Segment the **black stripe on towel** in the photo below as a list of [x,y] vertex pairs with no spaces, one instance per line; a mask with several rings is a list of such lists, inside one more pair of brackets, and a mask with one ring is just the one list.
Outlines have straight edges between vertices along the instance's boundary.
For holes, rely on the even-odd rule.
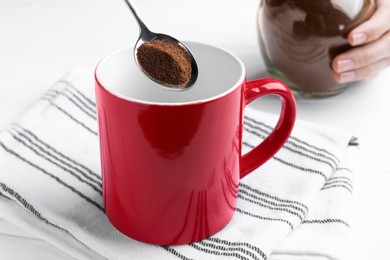
[[[326,162],[330,164],[333,169],[339,162],[339,160],[334,156],[332,157],[327,155],[322,152],[314,151],[313,149],[309,149],[305,147],[305,146],[298,143],[298,142],[291,138],[292,139],[289,138],[286,142],[283,147],[293,152],[300,152],[300,154],[305,154],[301,152],[306,152],[304,153],[311,154],[319,158],[315,158],[315,160],[325,161],[321,159],[326,159],[327,161]],[[265,133],[265,135],[259,133],[259,132],[248,130],[250,129],[246,128],[247,130],[252,132],[258,137],[262,139],[264,139],[269,135],[271,134],[271,131],[264,130],[263,128],[255,126],[248,122],[244,121],[244,126],[249,126],[249,127],[261,132]],[[286,145],[290,145],[302,151],[301,151],[296,150],[289,147]],[[308,158],[312,158],[313,157],[308,155],[307,154]]]
[[[299,155],[317,162],[322,163],[327,165],[334,171],[337,165],[337,164],[333,159],[329,157],[327,159],[329,160],[324,160],[320,158],[310,155],[307,153],[292,148],[288,146],[284,145],[282,148],[291,152]],[[253,135],[261,138],[265,140],[266,136],[264,136],[255,131],[249,129],[245,127],[244,126],[244,131],[245,131]],[[327,161],[330,160],[331,160],[331,162]]]
[[[79,175],[73,171],[57,162],[53,159],[49,157],[51,154],[48,156],[44,154],[43,148],[42,150],[41,147],[37,147],[37,148],[42,151],[40,152],[36,149],[17,136],[13,133],[9,131],[8,131],[13,137],[14,139],[20,143],[40,157],[48,161],[59,168],[67,172],[81,182],[87,185],[101,195],[102,195],[102,189],[100,185],[102,184],[98,183],[99,186],[96,185],[87,180],[84,179]],[[65,166],[69,166],[69,164]],[[95,180],[92,181],[96,182]]]
[[86,114],[93,119],[96,120],[96,114],[95,107],[92,108],[92,107],[87,104],[77,95],[69,89],[67,88],[66,88],[62,90],[61,91],[53,89],[47,91],[44,96],[46,95],[47,96],[52,98],[53,99],[58,96],[61,95],[65,97],[72,103],[76,106]]
[[[299,139],[299,138],[292,136],[290,136],[289,139],[292,140],[296,141],[296,142],[314,150],[318,152],[321,152],[327,154],[327,155],[332,157],[335,161],[340,162],[340,161],[337,156],[323,148],[320,148],[314,145],[310,144],[305,141]],[[252,118],[245,115],[244,118],[244,120],[250,121],[256,124],[264,127],[272,131],[274,130],[274,128],[262,122],[256,120]]]
[[183,260],[193,260],[189,258],[188,258],[183,255],[179,253],[174,249],[172,247],[166,246],[162,246],[163,249],[177,257]]
[[[327,179],[326,175],[323,173],[317,170],[312,169],[308,168],[307,168],[300,166],[294,164],[283,160],[276,156],[273,156],[272,158],[277,161],[281,163],[296,169],[300,170],[304,172],[310,172],[308,173],[316,174],[320,176],[326,181]],[[252,149],[256,147],[255,146],[250,144],[246,142],[243,142],[242,144]]]
[[56,98],[59,95],[53,90],[50,89],[44,93],[40,98],[41,99],[48,99],[52,100]]
[[46,98],[42,98],[40,99],[46,100],[54,107],[70,118],[72,120],[77,123],[77,124],[81,126],[91,133],[97,136],[98,134],[98,133],[90,128],[80,121],[78,120],[69,113],[62,108],[60,107],[51,100],[52,99]]
[[5,193],[0,192],[0,197],[3,197],[8,200],[11,200],[9,197],[4,194]]
[[[81,164],[76,162],[68,157],[59,152],[46,143],[37,138],[35,138],[31,135],[23,128],[19,126],[21,130],[14,128],[13,129],[18,135],[20,137],[26,140],[30,144],[37,148],[41,152],[58,162],[59,162],[72,169],[75,170],[88,180],[96,184],[101,188],[102,185],[100,176],[90,170],[86,167],[81,165]],[[83,170],[88,169],[86,173],[74,165],[80,166]],[[97,177],[98,181],[97,179],[92,177]],[[14,125],[17,126],[19,125]]]
[[[339,159],[334,155],[330,156],[326,153],[322,152],[318,152],[318,151],[311,148],[307,148],[307,146],[300,144],[304,141],[302,141],[297,138],[289,138],[286,142],[284,146],[288,144],[303,151],[319,157],[319,158],[323,158],[328,160],[334,164],[336,165],[339,163]],[[272,130],[268,131],[260,127],[254,125],[250,123],[245,120],[244,122],[244,126],[249,126],[249,127],[259,131],[257,136],[263,139],[264,139],[269,135],[270,135]],[[262,132],[266,134],[264,135],[260,134],[259,132]],[[308,145],[313,146],[309,144],[305,142]]]
[[282,207],[278,207],[270,206],[260,202],[259,200],[250,198],[251,197],[246,197],[242,195],[244,192],[245,191],[241,191],[238,195],[238,199],[239,198],[243,200],[259,206],[262,207],[275,211],[280,211],[288,213],[295,216],[300,220],[302,221],[304,217],[303,215],[291,210],[287,208]]
[[69,81],[63,80],[58,80],[57,82],[66,84],[67,85],[74,90],[87,102],[94,107],[96,107],[96,106],[95,102],[94,102],[78,89],[71,83]]
[[214,255],[219,256],[234,257],[241,260],[250,260],[250,259],[240,254],[241,253],[233,252],[219,251],[208,248],[203,247],[199,246],[199,243],[189,244],[190,247],[192,247],[197,250],[205,253]]
[[[89,170],[90,171],[84,170],[88,167],[81,167],[82,165],[78,163],[74,163],[75,161],[64,155],[53,148],[39,139],[32,136],[23,128],[19,126],[21,130],[14,128],[14,132],[15,130],[20,138],[21,137],[27,141],[41,152],[58,162],[63,164],[69,168],[73,169],[79,173],[85,178],[91,182],[97,184],[100,189],[102,185],[101,180],[98,175]],[[17,126],[19,125],[14,125]]]
[[350,228],[350,225],[348,223],[341,219],[315,219],[313,220],[305,220],[301,223],[306,224],[331,224],[336,223],[344,225]]
[[75,98],[68,95],[65,89],[63,92],[59,92],[59,94],[65,97],[72,103],[77,107],[85,114],[94,120],[96,120],[96,116],[95,114],[88,111],[74,99]]
[[353,174],[353,171],[351,169],[344,167],[338,167],[337,166],[336,171],[347,171]]
[[350,178],[343,176],[335,176],[337,177],[333,177],[329,178],[327,182],[330,182],[334,180],[343,180],[351,184],[351,186],[353,182],[352,181]]
[[64,83],[69,87],[67,87],[61,91],[53,89],[48,91],[49,92],[53,92],[57,95],[55,96],[61,95],[65,97],[72,103],[76,106],[84,113],[91,118],[96,121],[96,107],[95,103],[94,103],[82,93],[73,87],[71,88],[70,89],[71,85],[69,82],[63,81],[57,81],[60,83]]
[[321,190],[326,190],[334,188],[341,188],[346,190],[352,194],[353,192],[353,190],[349,187],[347,185],[341,184],[331,184],[333,185],[328,185],[323,187]]
[[263,251],[259,248],[249,243],[245,242],[233,242],[214,237],[209,238],[201,241],[195,244],[200,244],[203,246],[211,248],[214,250],[219,250],[223,252],[231,251],[235,251],[241,253],[242,253],[242,257],[248,257],[251,259],[267,259],[267,257]]
[[249,212],[243,210],[239,208],[236,208],[236,211],[239,213],[255,218],[263,220],[271,221],[282,222],[286,224],[290,227],[291,230],[295,229],[294,228],[293,224],[289,221],[284,219],[276,218],[265,217]]
[[32,138],[47,149],[55,153],[56,155],[61,157],[69,163],[71,163],[81,168],[86,171],[89,175],[95,178],[96,178],[100,184],[102,179],[100,175],[96,173],[89,168],[82,164],[76,161],[60,152],[41,139],[35,134],[31,131],[26,128],[25,128],[18,124],[13,124],[18,127],[27,135]]
[[35,216],[46,224],[64,232],[88,249],[92,251],[89,247],[79,240],[69,231],[64,228],[57,225],[51,222],[40,214],[33,206],[24,199],[21,195],[5,185],[5,184],[0,182],[0,186],[3,191],[7,193],[18,201],[21,205]]
[[[308,211],[308,207],[304,204],[298,201],[291,200],[287,199],[282,199],[259,190],[252,187],[242,182],[240,182],[239,185],[240,185],[240,189],[246,189],[263,197],[274,200],[281,203],[290,204],[292,208],[299,210],[300,206],[303,210],[301,212],[305,213]],[[295,205],[299,207],[297,207],[293,206]]]
[[345,177],[335,177],[333,178],[328,179],[328,180],[325,184],[324,186],[329,186],[335,184],[342,184],[347,186],[351,188],[352,190],[353,188],[352,182],[347,178]]
[[79,191],[56,176],[50,173],[39,166],[33,163],[20,155],[7,147],[1,142],[0,141],[0,145],[4,150],[13,155],[22,161],[28,164],[54,180],[58,183],[70,190],[77,195],[104,213],[104,211],[103,207],[96,202]]
[[96,110],[95,103],[93,106],[89,105],[84,101],[83,101],[81,96],[79,96],[77,92],[75,93],[68,88],[67,88],[63,91],[66,92],[69,94],[77,100],[79,104],[83,105],[85,109],[86,109],[91,113],[94,115],[96,115]]

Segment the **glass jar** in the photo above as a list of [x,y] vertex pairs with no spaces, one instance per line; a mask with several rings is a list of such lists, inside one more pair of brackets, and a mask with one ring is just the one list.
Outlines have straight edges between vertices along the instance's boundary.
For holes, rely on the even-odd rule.
[[257,21],[261,51],[268,70],[273,76],[285,82],[295,94],[308,97],[320,97],[338,94],[346,88],[347,84],[340,84],[335,81],[331,64],[335,56],[352,48],[347,41],[348,33],[357,26],[370,18],[375,10],[375,0],[263,0],[260,4]]

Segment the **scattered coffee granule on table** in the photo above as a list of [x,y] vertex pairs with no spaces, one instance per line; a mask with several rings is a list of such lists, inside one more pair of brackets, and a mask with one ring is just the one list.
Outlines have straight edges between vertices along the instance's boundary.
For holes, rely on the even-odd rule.
[[184,87],[190,80],[192,71],[190,58],[185,49],[173,41],[167,40],[155,40],[153,41],[143,43],[137,50],[137,57],[139,65],[146,74],[160,84],[172,87]]

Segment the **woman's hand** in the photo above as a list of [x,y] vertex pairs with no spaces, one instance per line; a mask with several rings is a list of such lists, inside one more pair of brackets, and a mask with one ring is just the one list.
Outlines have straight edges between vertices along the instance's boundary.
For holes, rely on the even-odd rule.
[[390,65],[390,0],[377,0],[377,8],[373,16],[368,20],[350,32],[348,36],[348,41],[351,45],[357,47],[339,55],[333,60],[332,65],[336,81],[343,83],[353,81],[357,81],[371,78]]

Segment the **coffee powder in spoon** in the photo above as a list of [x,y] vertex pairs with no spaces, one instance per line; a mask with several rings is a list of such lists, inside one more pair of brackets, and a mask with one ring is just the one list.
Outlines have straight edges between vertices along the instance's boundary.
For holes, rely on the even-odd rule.
[[190,81],[191,75],[191,65],[190,58],[185,50],[178,44],[172,41],[163,39],[165,40],[156,40],[143,43],[137,50],[137,55],[138,63],[144,72],[145,73],[159,83],[166,86],[180,88],[185,86]]

